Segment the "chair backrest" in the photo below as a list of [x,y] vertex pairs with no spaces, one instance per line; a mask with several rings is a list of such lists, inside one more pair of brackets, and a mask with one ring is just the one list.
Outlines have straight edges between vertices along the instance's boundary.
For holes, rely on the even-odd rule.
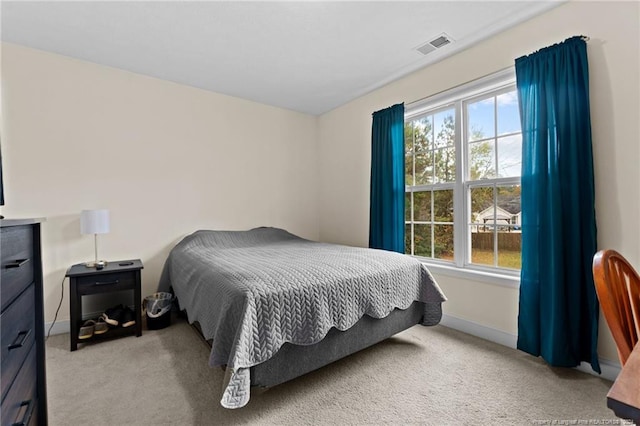
[[593,261],[593,271],[596,290],[602,311],[616,343],[621,364],[624,365],[633,349],[640,339],[640,277],[634,268],[624,257],[614,250],[602,250],[595,254]]

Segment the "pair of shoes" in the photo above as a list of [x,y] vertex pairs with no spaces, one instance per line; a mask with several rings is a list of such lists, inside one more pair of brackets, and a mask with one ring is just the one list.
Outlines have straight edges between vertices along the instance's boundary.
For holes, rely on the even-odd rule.
[[78,335],[78,339],[82,340],[91,338],[94,334],[96,321],[92,320],[86,320],[80,328]]
[[120,324],[123,327],[129,327],[135,325],[136,321],[135,320],[135,314],[133,310],[129,307],[125,306],[121,317]]
[[91,319],[90,320],[86,320],[80,328],[78,335],[78,339],[84,340],[91,338],[95,334],[97,335],[106,333],[109,328],[107,324],[104,320],[104,316],[102,315],[95,320]]
[[102,316],[107,324],[118,327],[120,319],[124,308],[122,304],[121,304],[114,307],[107,309]]
[[107,309],[102,316],[107,324],[117,327],[117,326],[128,327],[135,325],[135,314],[133,310],[127,306],[121,304],[114,307]]
[[97,335],[106,333],[109,329],[109,327],[105,320],[104,314],[103,314],[95,320],[94,333],[95,334]]

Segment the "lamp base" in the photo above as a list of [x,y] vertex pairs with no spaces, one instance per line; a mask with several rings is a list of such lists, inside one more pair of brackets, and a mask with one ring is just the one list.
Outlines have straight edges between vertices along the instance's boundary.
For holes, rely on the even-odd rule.
[[89,268],[102,269],[106,266],[107,266],[108,262],[104,260],[101,260],[97,261],[92,261],[84,263],[85,267]]

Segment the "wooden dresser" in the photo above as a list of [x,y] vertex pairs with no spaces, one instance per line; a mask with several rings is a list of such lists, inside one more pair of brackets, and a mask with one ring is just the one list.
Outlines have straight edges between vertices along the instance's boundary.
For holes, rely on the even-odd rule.
[[43,273],[42,269],[40,227],[42,219],[5,219],[0,221],[1,238],[0,242],[1,274],[0,278],[1,376],[0,380],[1,394],[0,419],[2,425],[46,425],[47,421],[43,297]]

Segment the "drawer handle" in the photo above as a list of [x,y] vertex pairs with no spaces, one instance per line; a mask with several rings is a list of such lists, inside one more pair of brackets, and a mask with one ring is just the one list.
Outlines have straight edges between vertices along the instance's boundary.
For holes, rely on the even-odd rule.
[[12,344],[8,346],[8,350],[11,350],[19,348],[23,346],[28,337],[31,333],[31,329],[30,329],[26,331],[20,331],[14,340]]
[[28,258],[26,259],[21,259],[15,260],[10,263],[9,262],[6,266],[7,269],[12,268],[18,268],[29,262],[30,259]]
[[21,407],[25,406],[26,404],[27,408],[24,413],[21,421],[16,422],[11,426],[24,426],[28,424],[31,419],[33,412],[34,407],[33,400],[34,399],[29,399],[31,400],[23,401],[20,405]]
[[118,284],[119,282],[119,280],[111,280],[113,281],[95,282],[94,284],[95,286],[110,285]]

